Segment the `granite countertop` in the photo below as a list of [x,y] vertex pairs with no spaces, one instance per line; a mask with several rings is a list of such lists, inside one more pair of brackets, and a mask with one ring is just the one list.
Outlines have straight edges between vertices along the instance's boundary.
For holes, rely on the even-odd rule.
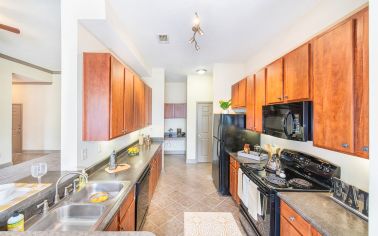
[[368,235],[368,222],[367,222],[341,206],[330,198],[330,193],[306,192],[279,192],[278,196],[284,201],[307,221],[320,233],[324,236],[344,236],[342,235],[364,236]]

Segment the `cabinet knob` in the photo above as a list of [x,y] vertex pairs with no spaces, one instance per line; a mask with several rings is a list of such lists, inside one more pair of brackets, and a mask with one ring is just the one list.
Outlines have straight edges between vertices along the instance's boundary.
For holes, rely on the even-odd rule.
[[367,152],[369,151],[369,147],[368,146],[364,146],[363,148],[362,146],[362,151]]
[[277,98],[278,100],[282,100],[282,98],[280,97]]
[[340,145],[344,148],[348,148],[349,146],[349,144],[345,143],[344,143]]
[[286,95],[285,94],[284,99],[288,99],[288,96]]
[[294,216],[290,216],[289,219],[289,221],[293,222],[295,219],[295,217]]

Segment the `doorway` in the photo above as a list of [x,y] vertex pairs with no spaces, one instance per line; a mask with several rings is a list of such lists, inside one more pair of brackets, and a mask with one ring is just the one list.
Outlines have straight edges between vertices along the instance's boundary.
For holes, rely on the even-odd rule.
[[22,104],[12,104],[12,152],[15,153],[21,153],[22,151],[22,125],[23,121],[22,112]]
[[212,157],[211,153],[212,151],[212,144],[211,146],[212,138],[212,124],[213,104],[210,102],[201,102],[197,104],[197,128],[196,132],[197,138],[196,146],[197,154],[197,162],[212,162]]

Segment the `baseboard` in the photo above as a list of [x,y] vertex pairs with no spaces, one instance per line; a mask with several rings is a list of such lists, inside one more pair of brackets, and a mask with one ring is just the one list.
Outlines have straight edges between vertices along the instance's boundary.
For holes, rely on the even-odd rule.
[[195,159],[186,159],[186,163],[189,164],[196,164],[197,162],[197,160]]
[[186,151],[168,151],[164,150],[164,154],[171,155],[185,155],[186,153]]
[[9,163],[0,164],[0,169],[3,168],[10,166],[14,165],[13,164],[12,162],[7,162]]

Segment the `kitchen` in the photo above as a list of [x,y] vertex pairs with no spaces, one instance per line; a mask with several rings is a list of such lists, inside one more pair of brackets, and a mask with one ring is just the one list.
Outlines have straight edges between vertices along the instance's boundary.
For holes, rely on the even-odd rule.
[[[159,217],[159,212],[149,212],[164,202],[154,202],[163,190],[174,191],[163,195],[183,204],[194,200],[198,205],[203,197],[222,198],[218,205],[211,209],[197,207],[197,212],[219,212],[227,205],[234,205],[230,210],[240,232],[247,235],[341,235],[376,235],[376,226],[367,222],[375,220],[376,179],[372,173],[375,166],[376,147],[368,143],[376,143],[376,107],[374,95],[376,68],[367,66],[375,62],[377,9],[374,1],[337,1],[333,3],[317,1],[289,2],[279,5],[292,13],[288,16],[273,7],[273,2],[248,6],[240,3],[227,7],[239,9],[240,17],[246,17],[256,28],[260,22],[251,16],[255,15],[265,19],[261,38],[257,37],[252,46],[241,39],[232,45],[227,44],[230,38],[224,30],[224,39],[214,30],[218,25],[209,24],[211,14],[205,6],[192,4],[193,10],[185,10],[173,3],[172,8],[185,13],[189,34],[193,34],[191,20],[194,15],[199,17],[203,35],[197,34],[196,42],[182,44],[186,51],[180,51],[185,57],[180,57],[171,48],[177,44],[174,31],[153,24],[152,18],[140,27],[148,31],[155,26],[153,43],[143,41],[143,33],[135,28],[135,22],[143,22],[136,13],[149,3],[132,3],[128,8],[119,1],[109,2],[98,0],[90,4],[61,2],[61,81],[61,170],[47,172],[41,179],[43,184],[52,184],[27,197],[29,205],[22,201],[9,208],[9,212],[1,215],[1,227],[18,208],[23,210],[26,222],[25,229],[41,229],[48,226],[41,224],[56,215],[66,206],[82,206],[82,198],[94,193],[110,192],[110,200],[90,211],[82,210],[82,217],[91,217],[84,231],[118,230],[123,231],[142,230],[151,215]],[[213,117],[211,128],[213,137],[209,144],[214,163],[200,163],[197,158],[197,104],[212,103]],[[186,81],[186,93],[180,101],[171,104],[186,104],[186,121],[177,127],[165,126],[166,83],[177,79]],[[185,132],[185,148],[176,154],[187,156],[177,161],[165,153],[164,135],[169,135],[169,128]],[[163,225],[150,231],[157,235],[182,234],[189,235],[183,228],[186,220],[175,215],[173,222],[183,221],[182,226],[162,232]],[[87,173],[79,172],[57,185],[61,196],[55,197],[55,182],[68,172],[83,170]],[[194,192],[196,184],[202,190],[217,188],[221,194],[231,195],[232,201],[215,193],[185,192],[189,189]],[[104,169],[114,162],[114,158],[123,170],[116,174],[107,174]],[[218,50],[214,50],[208,40],[213,34],[227,47],[216,44]],[[166,31],[169,38],[167,43],[156,42],[156,35]],[[28,175],[15,182],[19,184],[37,183],[35,179]],[[224,57],[227,48],[235,48],[234,59]],[[224,3],[212,3],[220,13],[225,11]],[[220,100],[232,102],[225,110],[218,105]],[[198,194],[201,198],[186,201],[190,193]],[[167,13],[169,22],[180,17]],[[340,201],[347,201],[351,209],[341,206]],[[151,47],[160,47],[164,58]],[[275,13],[278,17],[270,22],[266,19]],[[198,68],[206,69],[205,76],[199,75]],[[0,161],[4,157],[3,146],[0,146]],[[231,24],[239,25],[241,21],[230,19]],[[252,32],[239,38],[253,38]],[[205,61],[203,55],[215,54]],[[165,209],[160,212],[161,219],[165,217]],[[0,126],[1,140],[5,137]],[[83,186],[88,174],[89,183]],[[223,133],[228,139],[222,143]],[[179,32],[185,28],[179,23]],[[245,148],[247,153],[237,153]],[[182,66],[181,74],[176,72]],[[239,35],[244,30],[238,28]],[[151,63],[154,67],[145,66]]]

